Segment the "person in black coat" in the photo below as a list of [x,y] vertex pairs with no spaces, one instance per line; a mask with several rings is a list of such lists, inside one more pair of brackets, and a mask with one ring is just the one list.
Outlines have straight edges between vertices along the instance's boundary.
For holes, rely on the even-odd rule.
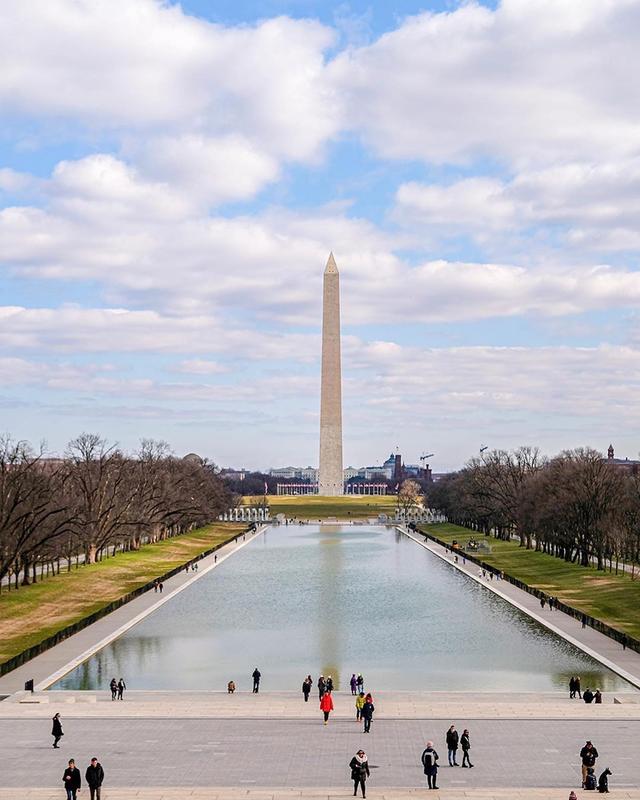
[[115,677],[113,677],[110,682],[110,686],[111,696],[112,701],[115,701],[117,697],[118,685],[117,681],[116,681]]
[[594,695],[592,691],[591,691],[589,687],[588,686],[583,695],[582,700],[583,698],[584,702],[588,704],[592,703],[594,699]]
[[63,776],[63,781],[67,795],[67,800],[76,800],[76,792],[80,790],[81,786],[81,777],[80,772],[75,765],[75,761],[72,759],[68,761],[68,766],[65,770]]
[[439,757],[433,746],[433,742],[428,740],[426,748],[422,753],[421,760],[425,774],[427,778],[427,784],[429,789],[438,789],[437,784],[438,759]]
[[575,681],[576,681],[575,676],[572,676],[569,681],[569,695],[570,699],[574,699],[576,694],[576,690]]
[[317,684],[320,701],[321,700],[326,690],[326,684],[323,674],[318,679]]
[[312,679],[310,675],[303,681],[302,687],[302,691],[304,696],[304,701],[308,703],[309,696],[312,686]]
[[595,767],[596,760],[599,754],[597,750],[589,739],[580,751],[582,778],[583,789],[584,787],[588,771],[588,769]]
[[98,761],[96,757],[93,757],[85,773],[85,778],[90,790],[90,800],[101,800],[101,787],[104,780],[104,771],[101,765]]
[[468,729],[465,729],[460,739],[460,743],[463,753],[463,757],[461,767],[467,767],[471,768],[474,766],[470,761],[469,753],[470,747],[470,738]]
[[64,734],[61,723],[59,713],[56,713],[52,720],[52,735],[54,738],[53,747],[58,749],[58,743]]
[[364,724],[364,732],[369,734],[371,725],[372,718],[375,708],[373,704],[371,695],[369,694],[365,697],[365,702],[361,710],[361,716],[363,720]]
[[350,761],[349,766],[351,769],[351,777],[354,783],[354,796],[357,796],[358,785],[362,790],[362,798],[366,797],[365,788],[366,779],[370,776],[370,771],[366,754],[363,750],[359,750],[355,756]]
[[253,682],[253,693],[259,693],[259,686],[261,677],[261,673],[256,666],[252,674]]
[[118,700],[123,700],[123,695],[125,688],[126,690],[126,685],[123,678],[121,677],[117,684],[118,696]]
[[459,736],[454,725],[451,725],[446,734],[446,741],[448,752],[448,756],[449,766],[459,766],[456,761],[456,757],[459,741]]

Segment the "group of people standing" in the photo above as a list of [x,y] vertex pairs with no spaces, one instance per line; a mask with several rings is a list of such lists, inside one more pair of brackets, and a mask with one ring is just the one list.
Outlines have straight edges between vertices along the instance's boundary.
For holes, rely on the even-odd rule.
[[[85,773],[85,779],[90,790],[90,800],[100,800],[101,796],[101,789],[104,779],[104,772],[103,768],[96,757],[93,757]],[[81,788],[81,777],[80,770],[76,767],[74,759],[70,759],[68,765],[63,774],[62,780],[66,791],[67,800],[76,800],[76,794]]]
[[603,701],[601,692],[598,687],[593,693],[589,687],[582,694],[581,689],[581,680],[579,676],[572,676],[569,681],[569,695],[570,699],[575,699],[576,696],[588,704],[594,702],[601,705]]
[[123,700],[123,695],[126,685],[122,676],[117,682],[114,676],[110,681],[110,685],[111,697],[112,701],[119,700]]
[[[469,752],[471,748],[469,730],[465,729],[460,737],[454,725],[451,725],[446,733],[445,738],[448,754],[448,762],[450,767],[455,767],[459,766],[472,768],[474,766],[470,760]],[[437,778],[439,755],[435,749],[432,741],[428,741],[425,749],[422,754],[421,759],[424,772],[426,776],[428,789],[438,789],[437,782]],[[463,753],[462,763],[458,765],[457,758],[458,748],[461,748]]]

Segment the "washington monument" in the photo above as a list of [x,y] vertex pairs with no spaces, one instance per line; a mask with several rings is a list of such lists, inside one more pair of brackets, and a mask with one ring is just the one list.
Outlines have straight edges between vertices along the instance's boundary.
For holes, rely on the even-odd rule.
[[341,376],[340,311],[339,274],[335,260],[331,252],[326,265],[323,281],[322,363],[321,376],[320,443],[318,495],[335,496],[344,494],[342,451],[342,401]]

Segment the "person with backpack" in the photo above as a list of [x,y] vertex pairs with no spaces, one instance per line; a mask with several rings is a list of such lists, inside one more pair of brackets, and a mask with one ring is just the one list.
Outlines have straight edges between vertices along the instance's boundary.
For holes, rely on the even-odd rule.
[[469,753],[470,747],[470,738],[468,729],[465,729],[460,739],[460,743],[463,753],[463,757],[461,767],[467,767],[471,768],[474,766],[470,761]]
[[351,777],[354,783],[354,789],[353,796],[357,795],[358,786],[360,786],[362,791],[362,797],[366,798],[365,789],[365,784],[366,780],[370,775],[370,771],[368,761],[366,754],[363,750],[359,750],[355,756],[350,761],[349,766],[351,769]]
[[322,695],[320,702],[320,709],[323,713],[324,717],[324,725],[326,726],[328,723],[330,713],[334,708],[331,692],[327,691]]
[[364,733],[369,733],[371,725],[372,717],[375,710],[373,703],[371,694],[370,693],[366,695],[364,704],[363,704],[361,712],[361,716],[364,722]]
[[456,761],[456,757],[459,741],[459,736],[454,725],[451,725],[446,734],[446,741],[448,752],[448,756],[449,766],[459,766]]
[[598,754],[597,750],[590,740],[588,740],[580,752],[582,776],[582,784],[585,789],[585,783],[589,768],[594,768]]
[[425,774],[427,778],[427,785],[429,789],[438,789],[437,783],[438,759],[439,757],[433,746],[433,741],[428,741],[425,749],[422,754],[421,760]]

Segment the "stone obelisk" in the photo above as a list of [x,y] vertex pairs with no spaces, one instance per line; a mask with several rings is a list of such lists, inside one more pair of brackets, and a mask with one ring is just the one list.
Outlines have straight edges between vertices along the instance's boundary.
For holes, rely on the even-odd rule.
[[342,406],[339,275],[333,253],[331,253],[326,264],[323,281],[322,363],[321,380],[320,442],[318,494],[329,496],[344,495],[342,453]]

